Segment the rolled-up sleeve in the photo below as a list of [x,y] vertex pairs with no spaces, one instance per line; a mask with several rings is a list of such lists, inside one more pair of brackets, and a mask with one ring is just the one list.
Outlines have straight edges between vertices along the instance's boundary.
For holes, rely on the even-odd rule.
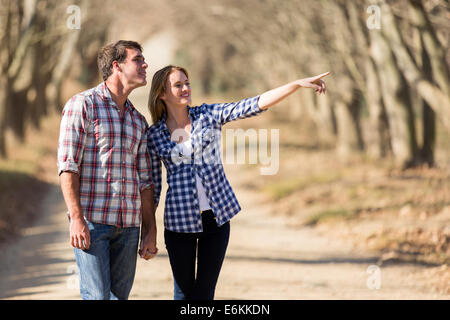
[[152,169],[151,176],[152,174],[152,180],[154,187],[154,194],[155,208],[159,203],[160,197],[162,185],[161,186],[162,180],[162,164],[155,145],[150,132],[149,132],[147,136],[148,142],[147,141],[149,155]]
[[138,151],[138,159],[137,159],[139,179],[140,183],[139,187],[141,192],[146,189],[149,189],[154,187],[152,179],[152,167],[148,151],[147,142],[147,133],[148,127],[145,132],[142,136]]
[[86,127],[88,120],[86,119],[85,100],[84,96],[76,96],[67,102],[63,110],[59,136],[57,158],[58,172],[59,176],[63,172],[70,172],[79,173],[80,165],[82,161],[83,153],[86,141]]
[[243,99],[239,101],[230,103],[226,103],[214,104],[207,106],[212,113],[214,118],[222,125],[233,120],[242,119],[258,115],[267,110],[261,110],[258,105],[259,95],[254,97]]

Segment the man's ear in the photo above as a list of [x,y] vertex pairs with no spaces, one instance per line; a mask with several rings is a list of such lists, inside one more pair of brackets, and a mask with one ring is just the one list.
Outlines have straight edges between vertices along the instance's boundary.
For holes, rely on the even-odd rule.
[[115,60],[112,64],[113,70],[116,70],[120,72],[122,71],[120,66],[118,62]]

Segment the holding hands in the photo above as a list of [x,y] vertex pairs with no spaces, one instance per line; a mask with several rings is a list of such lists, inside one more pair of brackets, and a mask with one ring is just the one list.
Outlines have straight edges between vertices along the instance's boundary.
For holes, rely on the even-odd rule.
[[156,245],[156,230],[151,231],[146,233],[144,229],[142,235],[140,244],[139,253],[140,257],[146,260],[149,260],[153,258],[157,255],[158,251],[158,249]]

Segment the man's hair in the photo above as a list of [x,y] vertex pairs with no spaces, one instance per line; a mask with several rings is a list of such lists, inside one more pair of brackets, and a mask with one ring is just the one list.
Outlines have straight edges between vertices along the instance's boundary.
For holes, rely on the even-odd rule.
[[138,43],[134,41],[120,40],[115,43],[109,44],[100,49],[97,57],[97,61],[99,70],[104,82],[112,73],[112,65],[115,60],[120,63],[125,61],[127,56],[126,49],[136,49],[142,51],[142,46]]

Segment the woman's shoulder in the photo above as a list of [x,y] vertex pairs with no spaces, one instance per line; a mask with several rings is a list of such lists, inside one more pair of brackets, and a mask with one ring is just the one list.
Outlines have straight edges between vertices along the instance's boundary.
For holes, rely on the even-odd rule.
[[189,107],[189,112],[194,115],[197,116],[206,115],[211,113],[214,108],[215,104],[216,106],[217,104],[206,103],[202,103],[202,104],[193,107]]
[[156,132],[160,130],[161,130],[162,120],[159,121],[150,125],[148,131],[151,132]]
[[161,137],[162,130],[163,128],[162,124],[162,120],[158,121],[159,122],[154,123],[148,127],[147,134],[147,139],[149,142],[158,139],[158,137]]

